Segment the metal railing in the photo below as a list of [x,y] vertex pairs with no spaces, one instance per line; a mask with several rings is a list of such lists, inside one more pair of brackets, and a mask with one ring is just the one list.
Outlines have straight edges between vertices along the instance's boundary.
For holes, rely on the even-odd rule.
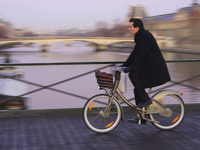
[[[20,97],[28,95],[45,89],[53,90],[53,91],[65,94],[79,98],[87,100],[90,98],[86,97],[72,93],[56,89],[57,88],[52,88],[53,86],[58,85],[62,83],[70,81],[84,76],[95,72],[95,70],[100,70],[113,66],[117,64],[121,64],[124,62],[120,61],[116,61],[118,62],[78,62],[54,63],[19,63],[11,64],[13,63],[5,64],[0,64],[0,66],[37,66],[62,65],[100,65],[104,64],[105,66],[99,68],[94,70],[89,71],[73,77],[68,78],[64,80],[59,81],[46,86],[28,81],[21,79],[12,78],[7,76],[1,75],[0,77],[3,78],[8,78],[22,82],[27,84],[32,85],[39,87],[39,88],[22,94],[20,95],[8,98],[2,101],[0,101],[0,104],[3,104],[8,102],[18,97]],[[179,85],[183,86],[196,90],[200,91],[200,89],[195,87],[194,87],[184,84],[184,82],[194,79],[199,78],[200,76],[200,74],[199,74],[177,82],[175,81],[171,81],[171,84],[161,88],[160,90],[170,87],[174,86],[175,85]],[[182,60],[168,60],[165,62],[169,63],[173,63],[192,62],[200,62],[200,59],[193,59],[187,60],[189,59],[184,59]],[[130,98],[129,101],[134,99],[135,98]],[[159,90],[155,90],[151,93],[158,91]]]

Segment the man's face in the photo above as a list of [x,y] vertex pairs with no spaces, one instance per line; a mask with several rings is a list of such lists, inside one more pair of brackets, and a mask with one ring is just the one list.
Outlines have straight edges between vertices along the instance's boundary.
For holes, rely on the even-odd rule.
[[129,31],[132,36],[136,34],[139,30],[139,27],[134,28],[133,26],[134,22],[130,22],[129,25],[128,31],[129,29]]

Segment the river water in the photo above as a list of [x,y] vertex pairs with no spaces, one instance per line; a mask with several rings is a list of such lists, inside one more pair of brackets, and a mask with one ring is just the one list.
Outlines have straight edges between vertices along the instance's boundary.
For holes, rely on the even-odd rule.
[[[10,59],[14,62],[21,63],[41,63],[64,62],[84,62],[125,61],[130,53],[123,53],[106,51],[96,52],[93,47],[87,45],[83,42],[73,42],[70,46],[66,46],[64,42],[60,42],[55,44],[50,45],[48,52],[40,52],[40,47],[37,45],[32,45],[28,47],[20,47],[3,50],[9,54]],[[105,92],[98,90],[98,88],[94,74],[92,73],[79,78],[78,78],[56,85],[51,88],[66,92],[80,96],[80,97],[70,95],[47,89],[45,89],[29,94],[26,102],[27,108],[32,110],[37,109],[47,109],[70,108],[82,108],[87,100],[79,97],[89,98],[96,94],[103,93]],[[43,86],[47,86],[73,77],[107,65],[68,65],[36,66],[24,66],[20,67],[24,72],[23,79],[30,82],[38,84]],[[178,91],[182,90],[184,95],[182,97],[185,103],[200,103],[200,91],[199,93],[200,85],[200,77],[187,81],[175,86],[171,86],[175,82],[179,82],[189,78],[200,74],[200,62],[185,62],[183,63],[167,63],[168,68],[171,76],[172,81],[164,85],[157,87],[153,88],[153,91],[158,90],[166,86],[169,86],[167,89]],[[187,59],[200,59],[200,55],[163,52],[163,55],[166,60]],[[133,87],[128,79],[127,82],[127,93],[123,95],[128,98],[133,98]],[[25,84],[27,90],[26,92],[32,91],[41,88],[35,85]],[[111,67],[103,70],[106,72],[111,72],[112,68]],[[0,59],[4,59],[4,55],[0,55]]]

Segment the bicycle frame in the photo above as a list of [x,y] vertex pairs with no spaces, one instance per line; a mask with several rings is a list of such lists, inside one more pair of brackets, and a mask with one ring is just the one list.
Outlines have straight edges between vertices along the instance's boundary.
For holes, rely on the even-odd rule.
[[[171,91],[161,91],[157,93],[152,97],[153,103],[147,107],[146,107],[146,111],[145,108],[145,107],[141,108],[136,108],[136,106],[128,101],[123,95],[119,89],[118,87],[120,80],[120,74],[121,72],[117,70],[115,70],[115,79],[114,86],[110,93],[105,89],[105,90],[111,97],[109,101],[107,106],[104,111],[106,113],[110,108],[113,99],[115,94],[117,94],[127,105],[136,110],[137,113],[136,114],[140,121],[141,123],[141,119],[143,119],[147,120],[151,122],[159,123],[158,121],[152,120],[145,117],[146,114],[163,113],[167,112],[167,114],[171,115],[171,111],[170,114],[163,105],[162,99],[167,95],[170,95],[179,96],[183,93],[179,92],[179,93]],[[148,93],[150,95],[151,88]]]

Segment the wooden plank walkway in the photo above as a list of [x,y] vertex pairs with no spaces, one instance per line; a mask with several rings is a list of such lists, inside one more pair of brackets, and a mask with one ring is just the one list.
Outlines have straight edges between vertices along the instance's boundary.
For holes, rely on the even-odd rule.
[[194,150],[199,149],[200,145],[200,109],[188,109],[184,120],[180,126],[175,129],[171,131],[161,131],[157,129],[152,125],[148,121],[147,125],[141,125],[141,126],[127,122],[126,119],[135,117],[135,113],[129,113],[125,114],[125,122],[120,124],[115,130],[107,134],[97,134],[90,131],[85,125],[80,114],[61,115],[53,116],[42,116],[18,117],[0,118],[0,150],[69,150],[103,150],[108,150],[112,149],[119,150],[129,150],[131,149],[140,150]]

